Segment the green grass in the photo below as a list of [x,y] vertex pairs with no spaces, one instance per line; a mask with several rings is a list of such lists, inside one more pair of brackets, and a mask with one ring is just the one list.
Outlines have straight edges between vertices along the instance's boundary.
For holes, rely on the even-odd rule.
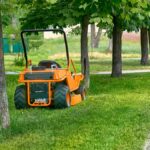
[[97,150],[140,150],[142,147],[149,133],[150,125],[150,95],[149,91],[150,83],[150,75],[148,74],[140,74],[124,75],[123,77],[118,79],[110,78],[110,76],[96,75],[91,76],[91,85],[88,94],[88,98],[77,106],[66,109],[59,110],[42,108],[44,109],[37,108],[24,110],[16,110],[13,101],[13,96],[15,88],[17,84],[17,76],[7,76],[9,104],[11,119],[11,126],[8,131],[0,130],[0,150],[24,150],[28,149],[33,150],[61,150]]
[[[44,60],[46,59],[51,60],[55,60],[55,59],[61,64],[63,64],[63,66],[67,66],[63,63],[67,61],[65,61],[65,49],[63,40],[59,39],[44,40],[43,44],[40,46],[38,50],[32,49],[29,53],[29,59],[32,59],[33,63],[33,64],[37,65],[40,60]],[[91,72],[104,71],[111,71],[112,59],[112,54],[106,52],[106,49],[108,44],[108,40],[106,36],[102,36],[100,43],[100,47],[97,49],[91,49],[90,46],[90,40],[89,43],[89,54],[91,65],[90,70]],[[136,42],[133,42],[125,40],[123,42],[123,69],[125,70],[146,69],[150,69],[150,65],[145,66],[141,66],[140,63],[140,43]],[[70,53],[70,57],[74,60],[77,65],[77,70],[80,71],[80,37],[78,36],[68,36],[68,44]],[[6,55],[5,56],[5,63],[6,71],[19,71],[23,70],[24,67],[19,67],[14,65],[14,59],[18,56],[16,55],[12,55],[8,54]]]

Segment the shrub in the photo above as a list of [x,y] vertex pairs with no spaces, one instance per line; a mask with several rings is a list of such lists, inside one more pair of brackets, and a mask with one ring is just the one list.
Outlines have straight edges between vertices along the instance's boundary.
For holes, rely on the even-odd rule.
[[14,64],[17,66],[24,66],[24,62],[25,64],[24,59],[25,58],[19,57],[18,57],[14,59]]

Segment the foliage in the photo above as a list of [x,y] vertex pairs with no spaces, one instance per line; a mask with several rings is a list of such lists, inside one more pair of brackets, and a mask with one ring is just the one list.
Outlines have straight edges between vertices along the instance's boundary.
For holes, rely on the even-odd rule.
[[147,4],[146,2],[147,5],[143,8],[142,13],[137,16],[140,18],[140,22],[139,22],[141,29],[142,27],[145,28],[150,29],[150,10],[149,12],[150,8],[150,0],[147,0]]
[[[82,21],[82,17],[86,15],[89,16],[93,13],[94,9],[95,8],[90,8],[90,7],[89,3],[88,5],[84,4],[84,1],[74,0],[73,1],[69,0],[58,0],[54,3],[52,4],[45,0],[42,0],[43,3],[40,3],[40,1],[31,1],[28,3],[27,3],[23,0],[19,2],[23,5],[27,5],[25,6],[30,10],[26,15],[25,17],[21,19],[22,24],[22,28],[46,28],[50,25],[52,25],[55,27],[66,27],[66,25],[71,25],[69,26],[75,25],[81,22]],[[41,22],[40,25],[38,20],[42,21]]]
[[132,1],[130,0],[120,0],[118,1],[114,0],[110,1],[110,0],[103,1],[99,0],[96,5],[98,5],[99,8],[97,12],[93,13],[92,18],[97,21],[101,26],[109,31],[113,30],[112,29],[112,17],[117,17],[119,29],[120,27],[122,30],[135,31],[139,31],[137,30],[141,27],[141,23],[143,23],[146,25],[144,26],[149,26],[149,22],[144,21],[146,17],[147,19],[149,19],[149,11],[148,13],[149,7],[149,1],[145,0],[144,1],[140,0],[141,1],[137,0]]
[[[22,27],[22,29],[40,28],[46,28],[51,24],[48,22],[53,22],[53,20],[58,19],[54,17],[56,17],[55,12],[57,11],[56,9],[53,13],[53,11],[50,11],[51,5],[51,3],[50,2],[45,0],[37,1],[32,0],[27,2],[25,0],[21,0],[18,2],[21,6],[22,7],[27,10],[24,15],[24,16],[20,18],[21,23]],[[40,20],[40,24],[39,22]]]
[[0,5],[0,10],[2,10],[2,22],[4,26],[6,26],[10,24],[11,22],[12,17],[14,12],[15,12],[16,6],[16,0],[1,0]]
[[11,23],[11,19],[10,15],[6,13],[5,16],[3,13],[2,18],[2,22],[4,26],[6,26],[10,24]]
[[18,57],[14,59],[14,65],[17,66],[24,66],[25,65],[25,61],[23,57]]
[[28,42],[29,46],[29,50],[32,49],[38,50],[41,45],[43,44],[43,40],[42,35],[35,35],[33,34],[28,36],[28,40],[27,40],[29,43]]
[[[116,16],[118,21],[118,26],[123,30],[133,31],[137,31],[141,26],[147,26],[149,29],[149,20],[150,16],[149,11],[150,5],[149,1],[145,0],[117,0],[119,1],[113,0],[104,0],[106,1],[100,0],[88,0],[90,1],[82,0],[66,0],[48,1],[44,0],[40,1],[34,1],[32,0],[27,3],[23,0],[20,1],[21,4],[26,6],[29,10],[27,14],[21,20],[22,24],[22,28],[46,28],[50,25],[53,25],[55,27],[65,27],[68,25],[72,26],[81,23],[82,17],[86,15],[90,17],[90,23],[91,23],[95,22],[99,24],[97,25],[102,28],[107,29],[109,37],[111,36],[111,34],[113,26],[112,20],[113,16]],[[41,21],[39,25],[39,20]]]
[[3,3],[2,7],[4,12],[2,13],[3,27],[3,31],[5,36],[9,37],[13,38],[12,37],[16,39],[16,40],[20,40],[20,25],[19,18],[23,16],[26,11],[26,10],[22,8],[17,4],[17,0],[12,0],[6,1],[8,0],[4,1],[3,2]]
[[77,27],[72,28],[70,32],[68,33],[71,35],[80,35],[81,33],[81,27],[79,26],[75,26]]

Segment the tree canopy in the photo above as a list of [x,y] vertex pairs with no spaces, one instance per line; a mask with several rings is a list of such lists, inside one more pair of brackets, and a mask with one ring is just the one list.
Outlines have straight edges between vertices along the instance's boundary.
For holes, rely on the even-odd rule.
[[[24,0],[19,1],[19,2],[22,6],[26,7],[28,11],[26,13],[22,19],[21,20],[22,24],[22,28],[46,28],[50,25],[62,27],[70,26],[75,25],[81,23],[82,17],[86,15],[87,16],[89,17],[89,22],[96,22],[100,26],[111,31],[112,31],[112,27],[113,25],[112,20],[113,17],[117,17],[118,26],[123,30],[133,31],[137,31],[141,26],[147,26],[148,29],[150,17],[149,11],[150,5],[149,1],[145,0],[117,0],[119,1],[113,0],[87,0],[89,1],[83,0],[31,0],[27,2]],[[39,22],[40,19],[40,24]]]
[[[114,34],[114,40],[116,36],[116,40],[113,44],[114,46],[114,50],[118,48],[118,50],[112,53],[120,52],[116,59],[117,60],[113,62],[113,66],[119,67],[120,73],[115,73],[121,75],[121,40],[122,35],[121,32],[125,30],[130,31],[137,31],[143,26],[149,29],[149,17],[150,19],[149,9],[150,5],[149,0],[104,0],[106,1],[100,0],[58,0],[54,1],[48,0],[50,1],[44,0],[31,0],[26,3],[26,0],[21,0],[20,3],[29,9],[26,14],[22,19],[22,28],[46,28],[50,26],[48,25],[53,25],[53,27],[61,27],[61,28],[78,24],[81,24],[81,30],[86,33],[87,28],[87,24],[96,22],[100,26],[101,26],[109,31],[109,35]],[[83,49],[83,45],[87,45],[87,40],[82,38],[82,36],[88,36],[81,32],[81,56]],[[85,46],[86,50],[87,52],[87,46]],[[118,45],[118,40],[120,42]],[[117,64],[118,61],[120,65]],[[119,37],[120,39],[118,39],[118,35]],[[85,28],[82,27],[85,26]],[[40,24],[39,22],[40,19]]]

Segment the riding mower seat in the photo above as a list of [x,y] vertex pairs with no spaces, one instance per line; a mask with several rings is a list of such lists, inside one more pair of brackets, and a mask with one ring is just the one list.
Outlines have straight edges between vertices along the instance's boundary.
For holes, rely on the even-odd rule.
[[41,66],[48,68],[61,68],[61,67],[57,62],[49,60],[43,60],[39,62],[38,66],[43,67]]

